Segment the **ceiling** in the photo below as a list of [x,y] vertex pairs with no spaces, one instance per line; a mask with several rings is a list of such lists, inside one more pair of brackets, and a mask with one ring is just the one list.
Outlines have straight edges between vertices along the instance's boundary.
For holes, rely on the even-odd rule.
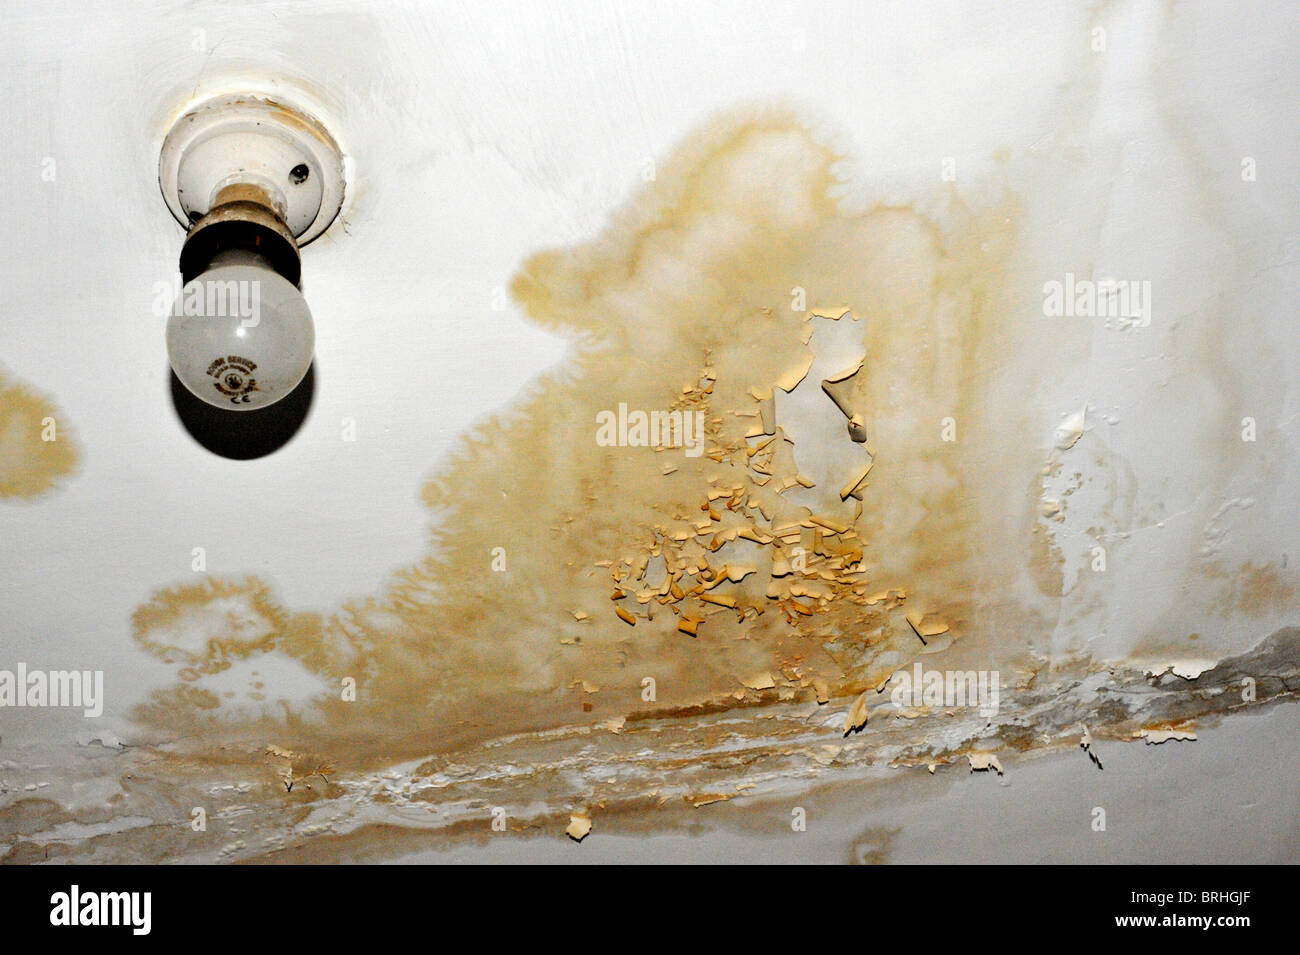
[[[850,837],[800,843],[804,859],[879,861],[950,840],[924,807],[998,805],[1007,820],[1094,785],[1093,752],[1171,792],[1194,774],[1189,821],[1228,798],[1218,780],[1250,746],[1276,752],[1298,738],[1284,675],[1297,669],[1297,366],[1294,12],[1266,2],[1222,10],[1120,3],[1066,13],[1022,2],[973,11],[965,4],[732,4],[151,3],[132,6],[51,2],[9,12],[0,46],[5,126],[0,377],[0,667],[102,672],[103,715],[56,707],[1,709],[0,829],[12,861],[48,849],[107,858],[375,858],[472,853],[455,834],[501,805],[519,842],[478,851],[538,859],[565,848],[572,815],[592,819],[596,858],[618,858],[639,843],[665,858],[687,857],[788,832],[791,806],[816,805]],[[318,114],[346,152],[347,192],[341,218],[303,252],[303,289],[317,324],[310,382],[273,415],[235,424],[197,410],[171,382],[154,287],[172,281],[183,236],[158,192],[157,153],[171,122],[195,102],[243,89],[283,98]],[[894,705],[880,687],[911,667],[1000,674],[1000,714]],[[1218,861],[1259,848],[1295,860],[1295,793],[1234,822],[1242,842],[1197,848],[1153,828],[1147,842],[1177,861]],[[701,423],[697,453],[599,429],[641,410]],[[164,836],[189,795],[215,820],[204,835]],[[1036,833],[1045,853],[1072,846],[1074,817],[1062,814]],[[1225,716],[1244,678],[1260,682],[1256,712]],[[252,822],[222,816],[235,802],[255,807]],[[1125,295],[1078,296],[1105,280]],[[152,782],[122,792],[126,768]]]

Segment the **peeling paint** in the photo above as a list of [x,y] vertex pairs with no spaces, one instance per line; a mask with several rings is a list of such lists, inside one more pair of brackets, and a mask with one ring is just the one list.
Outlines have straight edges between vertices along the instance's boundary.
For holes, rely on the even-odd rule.
[[[484,845],[496,808],[521,841],[548,840],[585,859],[618,835],[696,833],[713,818],[786,822],[792,805],[839,786],[864,806],[888,783],[928,793],[959,785],[1012,794],[1030,763],[1058,753],[1100,784],[1129,758],[1199,757],[1226,716],[1295,702],[1296,631],[1276,629],[1297,606],[1285,526],[1258,528],[1277,506],[1259,486],[1286,488],[1291,424],[1250,381],[1284,381],[1285,361],[1244,347],[1271,338],[1240,318],[1254,262],[1207,185],[1230,168],[1200,147],[1164,86],[1184,75],[1164,64],[1150,126],[1168,130],[1170,181],[1194,184],[1183,220],[1212,225],[1185,246],[1221,253],[1220,282],[1198,281],[1200,300],[1175,299],[1169,277],[1202,272],[1193,251],[1140,265],[1158,277],[1153,325],[1042,321],[1037,297],[1046,263],[1101,274],[1109,251],[1134,247],[1110,184],[1133,170],[1145,210],[1144,160],[1079,158],[1142,138],[1127,126],[1110,141],[1065,121],[1076,107],[1120,122],[1102,97],[1108,68],[1085,57],[1067,69],[1043,139],[902,188],[845,132],[796,110],[766,107],[716,115],[670,151],[603,227],[580,238],[544,222],[559,247],[526,257],[509,286],[515,304],[537,326],[571,343],[565,361],[495,410],[445,458],[408,438],[403,452],[434,472],[420,492],[430,535],[399,555],[387,537],[362,560],[385,584],[291,589],[291,577],[316,578],[309,547],[276,561],[259,550],[275,533],[259,527],[238,559],[196,584],[181,571],[135,573],[117,611],[97,607],[105,651],[141,664],[133,723],[0,763],[0,850],[8,861],[315,861],[399,856],[412,845]],[[507,156],[480,116],[444,138],[396,73],[359,75],[328,116],[376,112],[375,129],[408,128],[420,146],[384,167],[355,140],[372,169],[350,186],[343,235],[386,233],[379,247],[412,282],[444,277],[414,230],[376,227],[389,185],[423,189],[466,157],[542,192],[584,167],[542,176],[567,134],[557,126]],[[34,500],[69,482],[81,459],[50,399],[0,377],[0,497]],[[894,674],[923,660],[926,668],[1001,673],[1006,690],[997,713],[946,705],[895,706],[884,691]],[[835,846],[856,862],[884,862],[908,849],[899,829],[857,822]],[[235,55],[168,78],[168,109],[246,70],[248,49]],[[426,50],[389,42],[386,18],[335,12],[322,21],[370,51]],[[631,411],[642,432],[608,446],[597,439],[600,416]],[[1236,418],[1274,413],[1258,445],[1237,456]],[[1052,245],[1038,258],[1040,242],[1073,228],[1119,238]],[[1142,461],[1143,426],[1169,428],[1171,439]],[[59,422],[59,445],[33,443],[37,416]],[[305,71],[283,50],[272,61],[293,89]],[[674,130],[702,115],[693,107],[653,119]],[[191,807],[210,808],[210,832],[189,830]],[[335,229],[321,251],[353,250]]]

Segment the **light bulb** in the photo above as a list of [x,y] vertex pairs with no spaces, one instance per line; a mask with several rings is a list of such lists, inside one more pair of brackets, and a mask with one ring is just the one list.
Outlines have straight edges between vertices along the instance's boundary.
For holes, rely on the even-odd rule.
[[226,410],[245,411],[266,407],[287,396],[305,378],[314,354],[314,329],[308,304],[299,289],[275,271],[265,259],[250,250],[228,250],[215,256],[206,270],[182,288],[166,326],[166,343],[171,367],[183,385],[204,402]]
[[299,288],[301,273],[300,247],[323,234],[341,210],[344,191],[344,158],[336,141],[316,117],[276,97],[236,92],[199,103],[175,122],[164,140],[159,160],[159,183],[170,210],[186,228],[175,285],[180,287],[164,333],[171,369],[184,388],[208,405],[230,411],[254,411],[275,404],[295,391],[311,369],[315,341],[311,313]]

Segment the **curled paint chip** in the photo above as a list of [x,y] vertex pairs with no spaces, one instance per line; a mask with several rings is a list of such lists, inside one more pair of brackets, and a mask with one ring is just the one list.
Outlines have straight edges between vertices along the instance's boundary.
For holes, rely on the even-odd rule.
[[751,394],[758,403],[759,417],[758,432],[751,432],[748,436],[753,437],[775,435],[776,431],[775,399],[773,389],[769,388],[763,389],[755,388],[751,390]]
[[913,612],[906,615],[906,619],[919,638],[924,642],[927,638],[946,633],[949,629],[949,624],[935,617],[917,612]]
[[735,797],[736,793],[719,793],[709,792],[695,794],[683,797],[695,808],[700,808],[712,804],[729,800]]
[[751,565],[728,564],[724,566],[725,578],[733,583],[742,581],[748,575],[756,572],[757,568]]
[[1084,432],[1086,419],[1086,408],[1071,415],[1058,426],[1056,434],[1055,447],[1059,450],[1068,450],[1076,444]]
[[866,479],[873,466],[874,461],[868,460],[865,465],[856,472],[839,492],[840,501],[845,501],[850,495],[861,502],[865,489]]
[[855,383],[857,376],[861,373],[865,360],[865,356],[851,368],[833,377],[822,381],[821,388],[847,419],[847,429],[851,440],[856,443],[865,443],[867,439],[864,416],[862,411],[855,403]]
[[1196,733],[1187,725],[1169,727],[1158,727],[1143,728],[1135,733],[1135,737],[1142,737],[1147,745],[1160,744],[1169,741],[1195,741],[1197,737]]
[[809,353],[800,363],[792,367],[785,372],[776,380],[775,385],[787,393],[791,392],[804,380],[812,366],[814,355]]
[[1082,732],[1080,742],[1080,747],[1086,752],[1090,759],[1100,770],[1104,768],[1097,753],[1093,747],[1093,740],[1086,724],[1080,724],[1082,728]]
[[568,837],[578,843],[582,842],[592,830],[592,821],[587,814],[578,813],[570,815],[570,823],[564,832]]
[[811,522],[836,534],[845,534],[849,529],[849,525],[843,523],[827,516],[818,514],[812,514],[809,519]]
[[859,731],[868,723],[868,694],[869,690],[861,693],[854,701],[847,712],[844,727],[844,737]]
[[1158,663],[1145,667],[1145,672],[1148,677],[1160,678],[1168,673],[1185,680],[1194,680],[1206,671],[1215,667],[1219,661],[1215,658],[1185,658],[1178,660]]
[[994,771],[999,775],[1004,775],[1004,770],[995,753],[989,752],[971,752],[966,754],[970,768],[970,772],[981,772]]
[[864,355],[855,365],[831,378],[824,379],[821,385],[823,390],[846,416],[850,418],[856,413],[851,401],[852,395],[853,380],[862,369],[865,359]]

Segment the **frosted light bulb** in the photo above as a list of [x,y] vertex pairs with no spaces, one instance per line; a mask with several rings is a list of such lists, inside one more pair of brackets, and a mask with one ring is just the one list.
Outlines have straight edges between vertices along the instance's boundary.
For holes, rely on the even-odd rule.
[[305,378],[314,354],[314,329],[308,304],[300,291],[254,253],[228,250],[215,257],[207,270],[186,285],[177,298],[166,328],[166,342],[171,367],[183,385],[204,402],[226,410],[244,411],[267,407],[288,395]]
[[[164,336],[171,368],[183,387],[207,405],[231,411],[255,411],[277,403],[294,392],[311,370],[315,340],[311,313],[299,287],[301,276],[300,247],[322,235],[341,210],[344,192],[344,158],[337,142],[317,118],[282,99],[249,92],[225,94],[197,104],[175,122],[164,140],[159,159],[159,184],[169,209],[186,230],[174,285],[178,288]],[[245,419],[271,425],[273,417]]]

